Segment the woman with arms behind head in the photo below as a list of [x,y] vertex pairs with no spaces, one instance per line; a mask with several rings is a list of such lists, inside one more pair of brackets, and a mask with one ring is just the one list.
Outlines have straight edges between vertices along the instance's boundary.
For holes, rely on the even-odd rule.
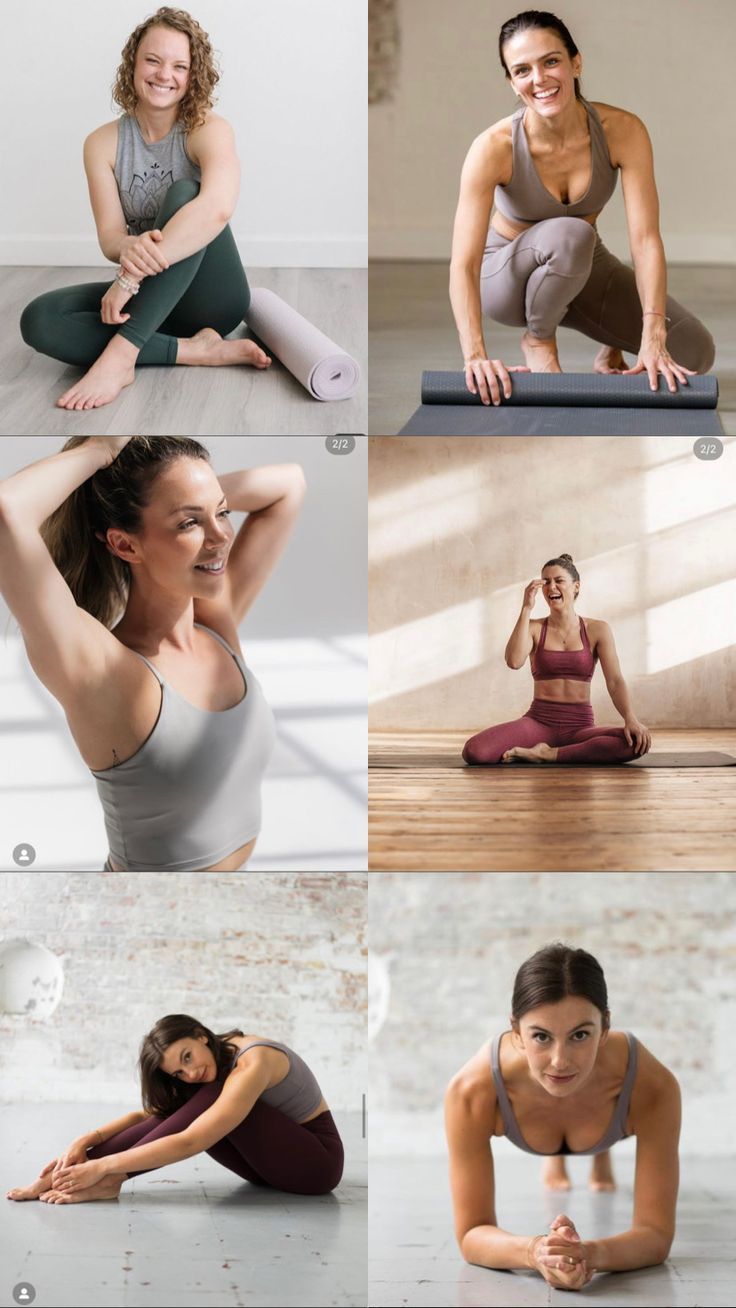
[[339,1133],[313,1073],[295,1052],[279,1042],[234,1030],[218,1036],[188,1015],[170,1015],[160,1020],[142,1041],[139,1060],[143,1108],[75,1140],[65,1152],[46,1166],[31,1186],[8,1191],[7,1199],[64,1203],[116,1198],[125,1179],[206,1152],[231,1172],[254,1184],[302,1194],[324,1194],[335,1188],[342,1175],[344,1155]]
[[[453,1078],[446,1093],[445,1106],[456,1236],[465,1261],[492,1269],[533,1268],[552,1286],[575,1291],[588,1283],[595,1271],[621,1271],[664,1262],[674,1239],[679,1170],[680,1091],[676,1077],[628,1031],[611,1029],[605,977],[598,961],[584,950],[556,943],[539,950],[520,967],[515,980],[509,1030],[486,1042]],[[569,1183],[564,1169],[564,1155],[593,1155],[591,1186],[611,1188],[613,1182],[608,1151],[619,1139],[636,1136],[636,1169],[632,1227],[619,1234],[588,1241],[562,1213],[544,1234],[511,1234],[497,1224],[491,1139],[505,1135],[518,1148],[546,1158],[544,1179],[553,1189]]]
[[249,364],[261,369],[270,366],[270,357],[250,339],[223,340],[245,319],[251,294],[228,221],[236,206],[239,189],[239,166],[232,127],[212,110],[214,88],[219,80],[208,35],[188,12],[165,5],[135,28],[125,44],[112,95],[124,114],[94,130],[84,143],[84,163],[100,248],[105,258],[120,265],[114,281],[79,285],[45,293],[30,303],[22,313],[20,328],[25,342],[42,353],[89,370],[57,400],[58,406],[78,411],[107,404],[134,380],[137,366]]
[[[646,373],[654,390],[661,372],[671,392],[690,375],[709,371],[716,353],[711,335],[692,313],[667,294],[665,253],[659,228],[659,210],[651,143],[645,124],[629,110],[584,99],[579,86],[583,59],[566,25],[552,13],[530,9],[503,23],[499,38],[500,63],[520,105],[515,113],[494,123],[474,140],[464,163],[452,247],[450,295],[463,354],[467,388],[487,403],[499,403],[499,382],[507,398],[511,392],[510,372],[500,359],[488,357],[481,321],[484,315],[506,325],[524,327],[520,345],[531,372],[561,372],[555,335],[558,326],[570,327],[602,344],[593,366],[598,373]],[[625,266],[603,246],[595,222],[614,191],[620,170],[634,270]],[[638,356],[635,367],[625,368],[624,350]]]
[[[540,579],[532,580],[525,589],[521,613],[505,649],[508,667],[520,669],[529,655],[535,687],[533,703],[521,719],[491,727],[471,737],[464,746],[463,757],[468,764],[527,763],[620,763],[649,751],[651,734],[636,718],[619,664],[612,633],[606,621],[579,618],[574,607],[580,588],[580,576],[569,553],[545,563]],[[601,663],[609,694],[624,719],[624,727],[595,727],[590,698],[590,685],[597,660]],[[532,620],[531,615],[540,588],[550,609],[549,618]]]
[[[19,624],[32,669],[64,709],[74,741],[96,781],[109,841],[108,871],[237,871],[246,865],[261,826],[261,782],[274,745],[274,718],[240,646],[238,628],[280,558],[300,511],[306,484],[299,464],[271,465],[215,476],[204,445],[186,437],[71,437],[59,453],[33,464],[0,483],[0,589]],[[233,509],[249,515],[236,536],[228,518]]]

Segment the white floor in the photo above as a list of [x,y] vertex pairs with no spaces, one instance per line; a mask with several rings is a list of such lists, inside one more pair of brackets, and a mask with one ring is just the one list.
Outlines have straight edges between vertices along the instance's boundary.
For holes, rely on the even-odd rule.
[[[367,829],[366,824],[367,658],[365,637],[357,635],[327,639],[256,641],[243,640],[245,658],[257,676],[276,717],[278,742],[263,784],[263,827],[247,871],[350,871],[367,869]],[[4,747],[0,751],[0,871],[17,870],[12,851],[26,842],[35,849],[35,871],[100,871],[107,855],[107,839],[94,779],[80,758],[61,708],[32,673],[22,642],[10,626],[7,642],[0,631],[0,725]]]
[[[736,1249],[733,1238],[736,1202],[732,1185],[734,1159],[686,1158],[682,1160],[676,1236],[669,1258],[663,1265],[630,1272],[598,1274],[580,1293],[554,1290],[532,1271],[495,1271],[463,1263],[454,1236],[445,1158],[377,1158],[371,1153],[369,1168],[369,1302],[373,1308],[500,1308],[576,1304],[588,1299],[611,1308],[731,1308],[736,1290]],[[558,1213],[569,1214],[583,1238],[594,1238],[628,1229],[632,1214],[633,1158],[617,1159],[615,1148],[611,1154],[619,1188],[614,1194],[596,1194],[586,1189],[590,1159],[572,1159],[569,1170],[574,1189],[559,1195],[543,1191],[539,1177],[541,1159],[519,1153],[496,1161],[497,1218],[503,1229],[528,1234],[543,1232]]]
[[2,1106],[1,1193],[0,1261],[4,1280],[3,1303],[11,1304],[12,1287],[23,1281],[35,1287],[37,1304],[65,1308],[155,1308],[173,1304],[180,1308],[225,1308],[256,1304],[261,1308],[308,1308],[312,1305],[357,1306],[366,1305],[366,1153],[359,1114],[334,1114],[346,1149],[345,1177],[333,1193],[316,1198],[251,1187],[204,1154],[126,1182],[117,1201],[53,1206],[34,1201],[15,1203],[4,1198],[8,1187],[29,1183],[72,1137],[98,1120],[110,1120],[131,1106],[102,1104]]

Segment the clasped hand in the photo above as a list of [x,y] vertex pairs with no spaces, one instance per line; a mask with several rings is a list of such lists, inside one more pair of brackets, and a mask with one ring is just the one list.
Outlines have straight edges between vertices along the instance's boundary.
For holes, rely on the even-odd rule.
[[571,1290],[577,1290],[588,1284],[596,1271],[589,1265],[590,1247],[583,1242],[570,1218],[563,1214],[557,1216],[550,1225],[550,1235],[537,1238],[532,1255],[532,1263],[551,1286]]
[[54,1173],[54,1188],[58,1191],[67,1192],[83,1190],[96,1184],[107,1175],[106,1168],[107,1160],[103,1158],[90,1160],[76,1165],[69,1165],[62,1167],[59,1171]]

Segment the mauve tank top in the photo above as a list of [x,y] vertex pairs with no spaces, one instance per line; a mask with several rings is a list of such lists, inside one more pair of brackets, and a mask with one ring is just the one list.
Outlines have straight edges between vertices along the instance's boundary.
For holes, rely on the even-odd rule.
[[501,1074],[499,1058],[500,1034],[493,1039],[491,1052],[491,1067],[506,1136],[511,1142],[524,1151],[541,1156],[574,1155],[590,1155],[602,1152],[620,1140],[628,1137],[625,1128],[629,1110],[630,1100],[638,1063],[637,1041],[634,1035],[627,1031],[626,1035],[629,1048],[628,1064],[621,1090],[609,1126],[599,1141],[588,1150],[571,1151],[564,1140],[561,1149],[551,1154],[531,1148],[524,1140],[514,1114]]
[[197,871],[215,864],[257,836],[261,823],[261,782],[275,742],[274,718],[255,675],[219,634],[195,622],[222,645],[234,659],[242,675],[246,693],[236,705],[225,711],[209,711],[196,707],[171,688],[148,659],[134,651],[147,664],[161,685],[161,708],[154,729],[136,754],[121,764],[102,771],[93,771],[102,804],[110,851],[115,862],[127,871]]
[[540,638],[530,664],[534,681],[561,678],[591,682],[595,666],[595,657],[591,651],[586,628],[582,618],[579,619],[580,633],[583,648],[579,650],[551,650],[546,648],[546,640],[548,619],[544,618]]
[[238,1052],[233,1061],[233,1068],[240,1056],[249,1049],[262,1046],[276,1049],[286,1054],[289,1060],[289,1070],[285,1078],[277,1085],[263,1092],[258,1098],[272,1107],[278,1109],[293,1120],[302,1121],[317,1109],[323,1096],[315,1077],[302,1058],[284,1044],[274,1041],[261,1040],[253,1042]]
[[136,116],[124,115],[118,120],[118,137],[114,172],[129,234],[138,235],[154,228],[157,214],[166,192],[173,182],[183,179],[201,181],[201,170],[186,154],[186,131],[178,122],[165,137],[151,144],[144,141]]
[[521,106],[512,117],[512,147],[513,153],[512,176],[508,186],[495,186],[494,203],[500,213],[512,221],[533,223],[556,217],[583,217],[600,211],[612,196],[616,186],[618,171],[611,163],[606,138],[600,118],[595,108],[581,96],[581,102],[587,111],[592,157],[591,177],[589,188],[580,200],[567,205],[556,199],[542,183],[531,155],[523,123],[526,106]]

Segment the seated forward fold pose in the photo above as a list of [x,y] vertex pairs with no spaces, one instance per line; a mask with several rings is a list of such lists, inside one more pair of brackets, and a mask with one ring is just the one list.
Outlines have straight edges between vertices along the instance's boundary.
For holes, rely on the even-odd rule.
[[228,222],[239,197],[239,168],[233,132],[227,121],[212,112],[212,91],[219,80],[208,36],[186,11],[164,6],[134,30],[124,48],[112,95],[124,114],[94,131],[84,142],[84,163],[100,248],[105,258],[120,265],[114,281],[87,283],[44,293],[24,308],[20,325],[22,337],[34,350],[89,370],[57,399],[57,405],[74,411],[108,404],[135,379],[136,366],[249,364],[264,369],[272,363],[268,355],[250,339],[222,340],[244,320],[251,300],[249,287]]
[[337,1186],[343,1173],[343,1148],[339,1133],[313,1073],[299,1055],[280,1042],[234,1030],[218,1036],[188,1015],[170,1015],[161,1019],[143,1040],[139,1060],[143,1107],[74,1140],[60,1156],[46,1165],[33,1185],[8,1191],[6,1197],[15,1200],[39,1199],[51,1203],[71,1203],[116,1198],[125,1179],[205,1152],[230,1171],[253,1184],[306,1195],[326,1194]]
[[[520,669],[530,654],[535,690],[533,702],[523,718],[487,728],[469,739],[462,749],[465,762],[476,765],[519,762],[587,764],[624,762],[649,751],[652,736],[635,716],[621,671],[611,629],[605,621],[580,618],[574,610],[581,578],[569,554],[563,554],[544,565],[541,579],[532,580],[525,589],[521,613],[507,644],[505,655],[508,667]],[[595,727],[589,687],[597,660],[601,664],[609,694],[624,720],[624,727]],[[530,618],[540,588],[550,609],[550,616],[542,620]]]
[[[261,782],[275,742],[273,715],[239,645],[238,626],[267,581],[285,547],[303,502],[306,484],[299,464],[265,466],[215,476],[205,446],[187,437],[70,437],[60,453],[43,459],[0,482],[0,591],[18,622],[33,671],[62,706],[81,757],[95,778],[110,848],[104,871],[238,871],[250,858],[261,823]],[[236,536],[228,518],[233,509],[249,515]]]
[[[444,1099],[456,1236],[465,1261],[492,1269],[534,1268],[553,1286],[576,1291],[589,1282],[595,1271],[624,1271],[664,1262],[674,1239],[679,1170],[680,1090],[675,1076],[629,1032],[611,1029],[605,978],[598,961],[584,950],[556,943],[539,950],[520,967],[515,980],[509,1030],[484,1043],[452,1079]],[[497,1224],[491,1138],[505,1136],[520,1149],[546,1158],[542,1177],[552,1189],[570,1188],[563,1155],[593,1155],[591,1189],[614,1189],[608,1149],[623,1137],[637,1137],[633,1222],[629,1230],[594,1240],[584,1239],[566,1215],[560,1213],[544,1234],[511,1234]]]
[[[659,208],[650,138],[644,123],[633,112],[600,102],[588,102],[579,90],[582,58],[565,24],[546,10],[522,12],[502,25],[499,41],[499,60],[520,104],[515,113],[494,123],[474,140],[464,163],[452,248],[450,295],[463,355],[467,388],[487,403],[500,403],[499,386],[507,398],[511,393],[511,371],[561,372],[556,341],[557,326],[569,327],[602,344],[593,364],[597,373],[647,374],[656,391],[660,372],[672,393],[692,375],[710,370],[716,353],[711,335],[689,310],[666,294],[666,257],[659,228]],[[633,271],[611,254],[602,243],[595,224],[613,193],[620,170]],[[507,369],[499,358],[489,358],[483,335],[482,314],[506,325],[525,328],[520,342],[527,367]],[[622,350],[637,356],[636,365],[627,369]]]

